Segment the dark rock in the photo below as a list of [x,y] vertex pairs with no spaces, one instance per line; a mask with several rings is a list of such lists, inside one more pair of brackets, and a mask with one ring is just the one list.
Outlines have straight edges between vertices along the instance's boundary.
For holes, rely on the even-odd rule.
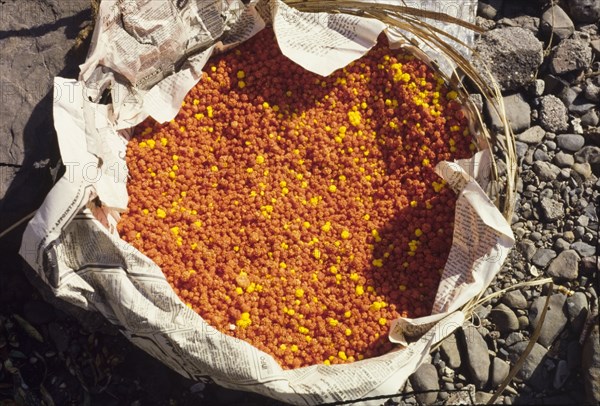
[[574,156],[560,151],[555,156],[553,160],[554,164],[561,168],[566,168],[570,167],[575,163]]
[[547,152],[542,149],[536,149],[534,152],[533,157],[534,161],[548,162],[550,159],[550,158]]
[[559,147],[563,149],[571,152],[575,152],[582,148],[585,142],[585,140],[583,136],[576,134],[562,134],[557,136],[557,143]]
[[434,391],[427,393],[419,393],[415,395],[419,403],[427,405],[433,403],[437,398],[437,392],[440,388],[438,380],[438,374],[434,365],[428,363],[424,363],[411,375],[409,379],[413,389],[415,392],[424,391]]
[[506,338],[505,340],[505,344],[508,348],[509,347],[520,341],[527,341],[527,338],[519,331],[518,331],[510,333]]
[[[503,102],[505,110],[506,118],[513,132],[516,133],[523,131],[530,127],[531,121],[531,110],[529,104],[526,102],[521,94],[517,93],[503,98]],[[485,100],[486,112],[490,120],[490,124],[494,130],[500,130],[504,128],[504,126],[499,116],[490,101]]]
[[59,352],[64,352],[68,349],[70,340],[68,333],[63,326],[55,322],[51,322],[48,326],[48,332],[52,341]]
[[482,72],[485,71],[482,64],[486,63],[499,84],[502,90],[516,90],[532,82],[535,78],[536,73],[543,60],[542,44],[531,32],[519,27],[509,27],[491,30],[483,34],[476,45],[476,50],[481,58],[473,62]]
[[582,350],[582,373],[585,389],[587,402],[591,404],[600,404],[600,327],[597,322],[592,325],[590,333],[584,343]]
[[566,357],[569,367],[569,369],[574,370],[579,370],[581,366],[581,357],[582,349],[580,343],[575,340],[568,343],[567,348],[567,357]]
[[595,255],[595,246],[593,246],[584,242],[580,241],[579,241],[572,244],[571,245],[571,249],[575,250],[582,257],[589,257]]
[[534,126],[519,134],[515,136],[516,140],[524,143],[531,144],[539,144],[545,136],[546,132],[544,129],[539,126]]
[[491,387],[495,389],[501,384],[508,375],[510,370],[510,365],[502,359],[496,357],[492,360],[491,371]]
[[572,250],[567,250],[562,252],[555,258],[551,262],[548,267],[547,272],[551,277],[568,280],[573,280],[577,278],[578,274],[578,269],[580,258],[576,251]]
[[477,13],[478,15],[487,19],[494,19],[497,15],[500,9],[502,8],[503,0],[483,0],[478,2],[477,9]]
[[586,80],[583,92],[584,97],[588,100],[592,102],[596,103],[600,102],[600,84],[595,83],[595,82],[590,79]]
[[546,162],[534,162],[532,166],[533,171],[538,177],[542,181],[546,181],[546,182],[554,180],[560,172],[560,168],[550,163]]
[[540,200],[540,205],[545,219],[549,221],[555,221],[564,217],[565,213],[564,212],[564,208],[562,203],[550,198],[544,198]]
[[489,376],[490,358],[488,352],[488,348],[485,340],[479,332],[474,326],[470,325],[463,328],[461,338],[462,338],[461,343],[463,350],[462,354],[465,359],[467,369],[475,386],[481,388],[487,383]]
[[543,268],[544,267],[554,258],[555,258],[557,254],[551,249],[545,248],[539,248],[536,252],[534,256],[532,258],[532,262],[536,265]]
[[440,348],[442,353],[445,357],[447,364],[451,368],[456,369],[461,366],[461,361],[460,354],[457,343],[457,337],[455,333],[442,341]]
[[586,295],[582,292],[575,292],[572,296],[568,297],[566,301],[567,314],[573,330],[576,334],[580,333],[588,314],[588,304]]
[[539,115],[539,122],[542,127],[548,131],[556,133],[559,133],[567,130],[569,126],[568,123],[568,114],[567,109],[560,99],[553,95],[547,95],[540,98]]
[[575,22],[582,23],[592,23],[597,22],[600,17],[600,1],[596,0],[568,0],[568,3],[570,15]]
[[501,301],[512,309],[527,309],[527,301],[523,294],[520,290],[512,290],[504,294]]
[[593,109],[592,109],[587,112],[581,117],[581,124],[584,126],[590,127],[594,127],[598,125],[600,121],[600,119],[598,116],[597,112]]
[[597,103],[593,102],[589,102],[583,95],[579,95],[569,104],[567,108],[569,112],[574,113],[578,115],[582,115],[586,113],[597,106]]
[[[524,258],[529,261],[533,256],[537,250],[535,245],[531,240],[525,239],[518,243],[518,247],[519,251],[523,254]],[[513,292],[508,292],[511,293]]]
[[558,44],[553,50],[550,60],[550,70],[553,74],[560,75],[585,69],[590,66],[592,58],[592,52],[589,44],[579,40],[573,39],[565,39]]
[[489,316],[489,320],[496,326],[496,330],[503,334],[518,330],[519,326],[517,317],[513,311],[507,306],[501,303],[493,308]]
[[[529,384],[538,389],[542,389],[546,386],[549,376],[548,372],[543,366],[542,362],[545,358],[547,351],[544,347],[537,343],[535,343],[532,349],[526,358],[521,368],[516,376],[520,379],[527,381]],[[525,350],[528,345],[528,341],[523,341],[515,344],[509,348],[509,359],[513,365],[517,362],[521,355]]]
[[[552,345],[567,323],[567,316],[565,310],[565,306],[566,296],[559,293],[551,295],[548,305],[548,309],[546,314],[538,341],[543,346],[548,347]],[[530,324],[531,330],[535,330],[540,319],[546,299],[546,296],[540,296],[533,301],[529,314]]]
[[542,32],[548,37],[552,34],[560,40],[566,39],[572,35],[575,29],[573,22],[562,8],[558,5],[554,5],[544,12],[541,17],[540,26]]
[[561,252],[569,249],[571,244],[562,238],[558,238],[555,242],[553,246],[553,249],[558,252]]
[[522,159],[525,155],[528,149],[528,148],[527,144],[524,143],[519,141],[515,141],[516,150],[517,156],[519,159]]

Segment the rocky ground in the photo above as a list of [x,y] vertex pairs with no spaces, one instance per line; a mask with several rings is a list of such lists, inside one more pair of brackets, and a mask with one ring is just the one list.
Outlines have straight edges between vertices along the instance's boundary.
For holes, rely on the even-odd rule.
[[[544,286],[521,287],[492,299],[477,308],[472,320],[443,342],[408,382],[403,393],[386,403],[421,403],[426,404],[487,403],[527,348],[549,296],[548,308],[538,338],[516,375],[495,402],[505,404],[597,404],[600,400],[600,335],[598,329],[598,221],[600,197],[600,136],[598,103],[600,98],[600,1],[569,0],[550,6],[542,1],[486,0],[479,3],[477,23],[488,31],[478,41],[478,51],[489,64],[502,89],[510,124],[516,135],[520,174],[518,203],[511,223],[518,241],[501,272],[486,293],[491,294],[524,281],[553,277],[554,289]],[[0,240],[0,404],[125,404],[130,405],[195,404],[278,404],[258,396],[223,389],[215,385],[190,382],[152,359],[105,326],[90,328],[43,301],[26,279],[17,253],[22,226]],[[19,2],[0,0],[0,98],[0,231],[37,207],[52,183],[52,169],[59,159],[51,122],[52,76],[75,76],[85,52],[68,52],[81,27],[90,19],[89,0]],[[490,127],[497,131],[502,125],[484,105]]]

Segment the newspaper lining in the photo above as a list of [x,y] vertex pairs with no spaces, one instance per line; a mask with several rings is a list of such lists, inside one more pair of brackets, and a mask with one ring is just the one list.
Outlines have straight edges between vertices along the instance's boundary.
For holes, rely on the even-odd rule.
[[[436,169],[458,193],[453,246],[436,297],[432,316],[393,321],[389,339],[400,344],[399,349],[382,356],[344,365],[317,365],[284,371],[271,356],[245,342],[220,333],[190,309],[174,293],[157,265],[117,236],[115,224],[127,204],[125,152],[130,129],[149,115],[163,122],[175,117],[186,93],[200,80],[202,67],[214,52],[221,52],[244,41],[271,23],[285,54],[308,70],[325,75],[360,57],[374,45],[379,34],[385,31],[390,39],[399,39],[380,22],[356,16],[300,13],[278,0],[252,0],[247,6],[238,0],[190,1],[186,2],[141,0],[133,1],[102,1],[92,47],[78,80],[55,78],[54,120],[66,173],[53,188],[25,231],[20,253],[59,298],[85,309],[99,312],[119,328],[135,344],[185,376],[198,380],[207,376],[223,386],[261,393],[293,404],[319,404],[395,393],[426,357],[432,345],[447,336],[464,322],[461,306],[485,289],[500,268],[514,240],[509,226],[477,183],[492,158],[487,150],[459,163],[440,163]],[[443,5],[457,2],[425,2],[418,5],[473,20],[476,0],[464,0],[455,8],[443,9]],[[112,104],[97,104],[106,89],[111,91]],[[469,43],[473,38],[458,29],[454,35]],[[399,1],[382,0],[391,4],[405,4]]]

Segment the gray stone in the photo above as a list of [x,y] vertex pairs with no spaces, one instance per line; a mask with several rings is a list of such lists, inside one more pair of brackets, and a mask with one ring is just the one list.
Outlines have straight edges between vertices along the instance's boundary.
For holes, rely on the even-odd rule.
[[534,162],[532,166],[533,171],[538,177],[542,181],[553,181],[560,172],[560,168],[550,163],[546,162]]
[[502,8],[503,0],[482,0],[478,2],[477,9],[477,13],[478,15],[487,19],[494,19],[501,8]]
[[555,242],[553,246],[553,249],[558,252],[561,252],[569,249],[570,247],[570,243],[562,238],[558,238]]
[[490,376],[491,383],[491,387],[495,389],[504,381],[508,375],[510,370],[510,365],[506,362],[500,358],[494,357],[492,361],[491,370],[491,378]]
[[582,350],[582,373],[586,395],[586,401],[590,404],[600,404],[600,326],[596,322],[592,327],[590,333],[584,343]]
[[476,44],[476,50],[480,56],[474,62],[481,72],[485,72],[484,64],[487,64],[488,68],[496,79],[502,90],[516,90],[523,86],[533,82],[543,59],[543,51],[541,42],[529,31],[518,27],[508,27],[491,30],[483,34]]
[[581,366],[581,351],[582,349],[580,343],[577,341],[570,341],[567,347],[567,357],[566,357],[569,367],[569,369],[574,370],[579,370]]
[[573,330],[575,334],[579,334],[587,317],[588,313],[588,304],[586,295],[582,292],[575,292],[572,296],[568,297],[566,301],[567,315],[570,322]]
[[[516,375],[519,379],[526,381],[533,386],[540,389],[544,388],[546,382],[549,376],[542,363],[545,358],[547,351],[548,350],[536,342],[532,349],[525,359],[525,360],[521,368]],[[523,341],[515,344],[509,348],[509,359],[512,364],[516,363],[528,345],[528,341]]]
[[592,102],[596,103],[600,102],[600,86],[592,81],[593,80],[588,79],[585,83],[583,94],[586,99]]
[[445,357],[447,364],[450,368],[456,369],[461,366],[461,362],[460,353],[457,344],[457,337],[455,333],[442,341],[440,348],[442,353]]
[[[505,110],[506,118],[513,132],[516,133],[523,131],[530,127],[531,121],[531,109],[528,103],[526,102],[521,94],[517,93],[503,98],[503,102]],[[485,100],[486,112],[490,120],[490,124],[494,130],[500,130],[504,128],[504,126],[491,101]]]
[[575,30],[574,24],[565,11],[559,5],[554,5],[544,12],[541,17],[540,26],[542,32],[547,36],[551,34],[560,40],[566,39],[572,35]]
[[584,146],[585,140],[583,136],[576,134],[561,134],[557,136],[557,143],[559,147],[570,152],[576,152]]
[[550,60],[550,70],[553,74],[560,75],[585,69],[590,66],[592,58],[592,50],[588,43],[574,39],[565,39],[558,44],[553,50]]
[[538,161],[547,162],[551,159],[550,158],[547,152],[542,149],[536,149],[534,152],[533,157],[534,161]]
[[501,300],[505,304],[512,309],[526,309],[528,304],[526,299],[523,294],[520,290],[512,290],[506,293],[505,293]]
[[575,163],[574,156],[561,151],[554,156],[553,163],[556,165],[561,168],[569,168]]
[[487,382],[489,377],[490,359],[488,352],[488,348],[485,340],[479,332],[474,326],[470,325],[463,328],[461,338],[461,345],[463,350],[462,354],[465,359],[467,369],[471,377],[473,383],[478,388],[482,388]]
[[516,140],[524,143],[531,144],[539,144],[545,136],[546,132],[544,129],[539,126],[534,126],[515,136]]
[[409,379],[413,389],[415,392],[424,391],[435,391],[433,392],[416,394],[417,401],[422,404],[432,404],[437,398],[437,392],[440,388],[439,384],[437,371],[434,365],[428,363],[424,363],[411,375]]
[[518,243],[518,246],[519,250],[527,261],[531,260],[537,249],[536,249],[535,245],[531,240],[525,239]]
[[573,280],[577,278],[578,274],[578,269],[580,258],[575,250],[567,250],[560,253],[557,257],[552,260],[547,269],[547,274],[551,276],[551,277],[568,280]]
[[582,23],[592,23],[597,22],[600,17],[600,0],[569,0],[568,3],[570,15],[575,22]]
[[529,324],[529,319],[526,315],[522,315],[518,317],[519,324],[519,328],[522,330],[524,330],[528,328],[530,323]]
[[572,244],[571,245],[571,249],[575,250],[581,257],[589,257],[595,255],[595,246],[593,246],[582,241],[578,241]]
[[568,128],[568,112],[566,107],[560,99],[553,95],[549,94],[540,98],[539,113],[539,122],[542,127],[548,131],[556,133],[565,132]]
[[496,326],[496,330],[503,334],[518,330],[519,324],[517,317],[513,311],[509,307],[501,303],[493,308],[488,318]]
[[543,268],[544,267],[554,258],[555,258],[557,254],[551,249],[545,248],[539,248],[536,252],[532,258],[532,262],[536,265]]
[[509,347],[520,341],[527,341],[527,338],[519,331],[518,331],[510,333],[506,338],[505,340],[505,344],[508,348]]
[[515,141],[516,150],[517,156],[519,159],[522,159],[525,155],[528,149],[528,148],[527,144],[524,143],[519,141]]
[[563,203],[550,198],[543,198],[540,202],[541,209],[545,219],[549,221],[555,221],[560,219],[564,217],[565,213],[564,212],[564,208]]
[[481,391],[477,391],[475,394],[475,404],[487,404],[489,401],[493,396],[493,394]]
[[[59,158],[54,128],[52,121],[53,78],[59,75],[65,77],[77,77],[78,67],[84,61],[85,53],[68,53],[82,24],[89,16],[90,0],[53,1],[46,0],[32,2],[0,1],[0,81],[1,85],[0,118],[0,168],[0,230],[4,230],[25,215],[37,209],[53,183],[51,168],[55,166]],[[47,165],[34,165],[39,162],[48,162]],[[21,238],[15,234],[13,238]]]
[[[566,296],[562,294],[558,293],[552,295],[548,304],[548,309],[543,323],[538,341],[542,345],[546,347],[551,346],[566,325],[568,319],[565,310],[565,306]],[[546,298],[546,296],[540,296],[533,301],[529,314],[530,325],[532,332],[536,328],[540,320]]]

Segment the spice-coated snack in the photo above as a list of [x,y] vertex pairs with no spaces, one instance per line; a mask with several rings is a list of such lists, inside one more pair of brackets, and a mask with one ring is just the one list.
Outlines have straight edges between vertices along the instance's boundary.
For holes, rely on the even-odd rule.
[[237,49],[209,60],[200,83],[189,92],[176,119],[163,125],[149,119],[137,127],[127,149],[129,205],[118,226],[122,237],[159,265],[179,297],[218,330],[247,341],[276,358],[287,369],[319,363],[336,364],[381,355],[393,347],[386,337],[391,319],[429,315],[452,240],[455,195],[433,171],[438,161],[469,157],[474,148],[463,111],[454,93],[428,65],[403,50],[390,50],[384,38],[366,56],[325,78],[307,71],[281,55],[271,30],[264,30]]

